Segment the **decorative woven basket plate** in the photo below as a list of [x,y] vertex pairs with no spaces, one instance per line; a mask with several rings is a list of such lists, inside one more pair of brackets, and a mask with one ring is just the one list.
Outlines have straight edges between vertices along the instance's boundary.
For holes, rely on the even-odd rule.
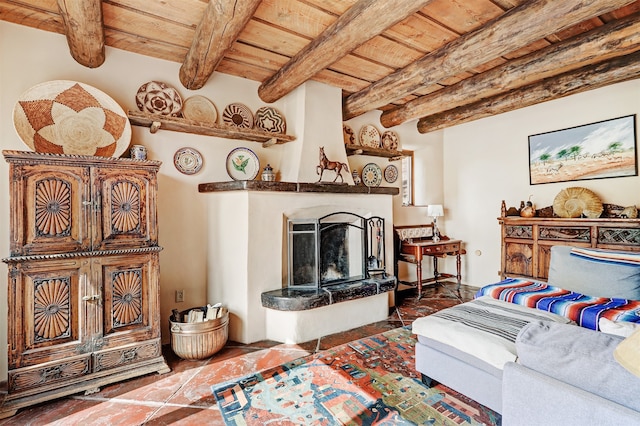
[[32,87],[22,94],[14,107],[13,114],[14,127],[18,135],[27,146],[34,151],[44,153],[78,155],[91,155],[109,157],[118,157],[125,152],[131,142],[131,129],[129,121],[123,109],[111,98],[103,92],[89,85],[73,81],[56,80],[42,83]]
[[187,98],[184,102],[182,108],[182,114],[185,119],[196,121],[203,124],[210,125],[216,124],[218,114],[214,103],[204,96],[198,95]]
[[222,119],[224,124],[236,127],[245,128],[252,128],[254,123],[253,115],[250,109],[245,105],[241,103],[233,103],[226,106],[223,112]]
[[344,142],[345,144],[350,145],[358,144],[358,142],[355,136],[355,134],[353,130],[349,125],[345,124],[343,124],[343,136]]
[[255,126],[260,129],[268,132],[279,133],[286,133],[286,122],[284,117],[276,108],[264,106],[258,109],[255,114]]
[[603,205],[598,196],[589,189],[580,187],[572,187],[561,190],[555,198],[553,204],[553,211],[557,216],[565,218],[577,218],[583,215],[588,218],[599,218],[603,211]]
[[140,111],[145,111],[150,113],[168,116],[179,116],[183,103],[182,99],[176,89],[162,82],[155,81],[151,81],[142,85],[138,90],[136,96],[136,103]]
[[367,147],[376,148],[380,148],[381,143],[381,139],[380,134],[378,130],[375,126],[371,125],[364,125],[360,130],[359,134],[360,144]]
[[399,138],[396,132],[392,131],[385,131],[382,135],[382,147],[386,149],[393,150],[397,150],[399,143],[398,144]]

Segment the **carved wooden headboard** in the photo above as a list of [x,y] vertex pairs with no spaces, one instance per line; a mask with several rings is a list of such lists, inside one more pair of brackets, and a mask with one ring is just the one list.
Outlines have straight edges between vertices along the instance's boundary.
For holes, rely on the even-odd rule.
[[594,219],[576,218],[540,217],[525,218],[518,216],[505,216],[503,208],[503,215],[498,219],[501,225],[502,231],[501,277],[519,277],[530,278],[546,282],[548,275],[550,256],[550,248],[555,245],[564,245],[626,251],[640,251],[640,219],[613,218],[609,217]]

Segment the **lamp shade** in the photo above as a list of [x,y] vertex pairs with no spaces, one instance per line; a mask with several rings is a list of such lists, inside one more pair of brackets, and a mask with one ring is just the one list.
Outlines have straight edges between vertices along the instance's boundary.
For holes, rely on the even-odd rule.
[[427,208],[427,216],[433,217],[437,217],[444,216],[444,212],[443,207],[442,205],[428,205]]

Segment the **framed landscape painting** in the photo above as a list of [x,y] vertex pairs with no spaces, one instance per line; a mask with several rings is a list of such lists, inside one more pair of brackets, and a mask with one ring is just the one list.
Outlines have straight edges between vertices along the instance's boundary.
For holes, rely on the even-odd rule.
[[537,184],[581,180],[633,176],[638,174],[636,147],[636,115],[631,115],[593,123],[529,136],[529,156],[530,184]]

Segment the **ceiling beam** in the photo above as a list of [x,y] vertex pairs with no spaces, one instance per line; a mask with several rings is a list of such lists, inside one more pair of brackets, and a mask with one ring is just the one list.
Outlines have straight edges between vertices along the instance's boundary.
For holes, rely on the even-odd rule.
[[592,65],[554,77],[548,78],[527,86],[467,105],[427,117],[418,120],[417,126],[419,133],[426,133],[506,112],[586,91],[629,80],[636,79],[640,73],[640,51],[631,54]]
[[79,63],[87,67],[94,68],[98,67],[104,63],[105,57],[105,41],[101,0],[57,0],[58,8],[63,21],[66,37],[72,57]]
[[185,88],[195,90],[203,87],[224,57],[227,51],[232,45],[251,18],[262,0],[210,0],[200,21],[197,26],[193,40],[179,71],[179,79]]
[[543,79],[605,60],[624,55],[640,50],[640,12],[628,17],[597,28],[591,31],[553,45],[489,70],[448,87],[410,101],[400,107],[383,112],[379,120],[384,127],[391,127],[413,119],[439,113],[511,90]]
[[306,46],[272,76],[260,85],[257,93],[261,99],[268,103],[274,102],[287,94],[325,68],[342,58],[367,41],[380,33],[411,15],[433,0],[360,0],[343,14],[315,39]]
[[373,109],[383,106],[412,93],[421,87],[433,84],[449,76],[458,74],[516,50],[526,45],[588,19],[616,9],[633,2],[635,0],[564,0],[560,2],[555,0],[531,0],[509,11],[479,29],[462,36],[439,49],[426,55],[415,62],[379,80],[368,87],[345,98],[343,108],[343,118],[347,120]]

